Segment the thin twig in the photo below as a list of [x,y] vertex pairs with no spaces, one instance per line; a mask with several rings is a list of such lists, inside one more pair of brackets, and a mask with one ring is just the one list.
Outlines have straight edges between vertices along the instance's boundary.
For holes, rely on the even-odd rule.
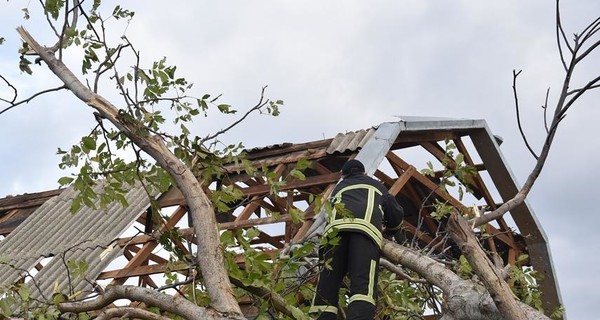
[[[573,50],[571,47],[563,29],[560,16],[559,4],[559,0],[556,0],[556,37],[557,45],[562,64],[565,71],[568,69],[562,48],[563,42],[572,54]],[[561,40],[562,37],[562,42]]]
[[267,87],[268,86],[266,86],[262,88],[260,98],[257,104],[246,112],[241,118],[236,121],[226,128],[221,130],[216,133],[212,135],[210,135],[201,140],[199,144],[201,145],[205,143],[207,141],[215,139],[218,136],[228,131],[232,128],[234,127],[244,120],[245,120],[248,115],[253,112],[257,110],[259,110],[267,104],[268,104],[269,100],[264,100],[264,94]]
[[520,117],[519,104],[516,81],[519,75],[522,71],[522,70],[517,71],[513,69],[513,84],[512,86],[514,99],[515,103],[516,117],[519,130],[522,138],[525,144],[529,151],[537,161],[538,155],[535,153],[529,143],[523,130]]
[[395,265],[391,262],[388,260],[384,258],[380,258],[379,262],[381,266],[387,269],[391,272],[397,275],[402,279],[407,280],[414,283],[428,283],[427,280],[423,279],[419,279],[413,278],[407,274],[399,267]]
[[547,110],[549,95],[550,88],[548,88],[546,92],[545,101],[543,106],[542,104],[543,114],[543,120],[546,131],[547,134],[549,132],[547,118]]
[[0,110],[0,115],[9,110],[18,106],[29,102],[35,98],[41,95],[51,92],[58,91],[62,89],[66,89],[66,85],[63,85],[58,87],[44,90],[38,92],[34,94],[30,97],[28,98],[12,104],[4,109]]
[[7,103],[12,104],[14,103],[18,96],[18,92],[15,86],[7,80],[4,76],[0,75],[0,79],[1,79],[12,89],[13,93],[13,99],[9,101],[9,100],[4,99],[0,98],[0,101],[3,101]]

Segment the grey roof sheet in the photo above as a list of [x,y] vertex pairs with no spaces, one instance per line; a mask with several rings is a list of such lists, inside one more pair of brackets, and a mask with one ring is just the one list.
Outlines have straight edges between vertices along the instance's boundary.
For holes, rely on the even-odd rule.
[[[149,205],[150,201],[146,191],[140,185],[131,188],[126,197],[130,205],[124,208],[119,203],[113,203],[105,210],[95,210],[84,206],[75,214],[71,214],[69,209],[76,192],[71,188],[43,204],[0,243],[0,256],[5,263],[0,265],[0,285],[10,284],[20,279],[26,271],[32,270],[40,260],[46,257],[53,257],[50,261],[34,278],[35,288],[31,293],[38,298],[47,298],[51,296],[56,281],[61,292],[69,289],[69,278],[65,263],[70,260],[78,261],[85,260],[89,267],[86,278],[94,280],[121,250],[117,247],[101,257],[101,253],[130,226]],[[88,284],[84,281],[71,280],[75,291],[84,289]],[[99,193],[101,185],[96,187]],[[95,205],[99,206],[99,198]]]
[[339,153],[343,153],[347,151],[355,151],[363,147],[370,138],[376,131],[375,127],[370,129],[344,133],[338,133],[333,139],[326,151],[328,154]]

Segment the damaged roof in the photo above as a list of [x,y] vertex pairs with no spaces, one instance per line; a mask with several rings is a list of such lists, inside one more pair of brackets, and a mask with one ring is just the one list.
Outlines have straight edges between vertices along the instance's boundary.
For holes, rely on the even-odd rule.
[[[440,144],[446,139],[454,139],[468,159],[470,153],[462,144],[462,139],[468,139],[481,163],[472,163],[479,171],[488,173],[493,185],[478,181],[477,190],[490,208],[512,198],[520,189],[498,145],[499,139],[493,135],[484,120],[403,117],[395,122],[388,122],[362,130],[339,133],[333,138],[301,143],[283,143],[247,150],[247,159],[256,164],[283,168],[302,159],[314,160],[315,164],[310,168],[305,181],[292,181],[287,185],[287,189],[304,188],[311,192],[323,192],[337,182],[341,165],[352,156],[364,162],[368,173],[376,176],[388,186],[397,188],[398,195],[408,199],[419,199],[418,193],[432,182],[403,160],[403,150],[417,146],[440,159]],[[35,275],[40,282],[39,295],[50,295],[54,281],[58,281],[64,290],[68,284],[64,263],[64,259],[87,260],[90,267],[88,278],[110,278],[112,274],[145,275],[151,273],[132,265],[118,272],[106,272],[105,267],[131,245],[142,244],[153,240],[143,236],[122,241],[105,257],[106,251],[140,216],[150,204],[149,196],[137,185],[127,193],[129,208],[113,205],[106,211],[83,208],[75,216],[69,213],[70,202],[75,194],[72,189],[47,191],[43,193],[0,198],[0,234],[8,236],[0,242],[0,256],[10,261],[11,266],[0,266],[0,284],[8,284],[23,278],[23,270],[32,270],[45,256],[54,258]],[[524,240],[534,268],[544,276],[541,286],[546,310],[561,304],[560,291],[556,280],[547,238],[531,207],[526,202],[507,213],[515,223]],[[243,191],[251,202],[239,203],[243,213],[232,212],[219,218],[220,228],[231,228],[281,222],[290,223],[291,219],[284,214],[277,218],[261,216],[259,211],[283,211],[287,200],[272,195],[263,181],[240,175],[230,175],[227,182]],[[283,235],[261,234],[263,241],[278,248],[280,243],[289,241],[296,235],[288,234],[289,230],[300,233],[304,229],[300,226],[285,231]],[[166,205],[184,205],[184,200],[175,189],[161,196],[162,203]],[[497,237],[511,246],[512,238],[506,236],[507,227],[501,224]],[[396,171],[398,178],[385,174],[381,168],[386,161]],[[501,197],[496,201],[490,192],[491,187]],[[182,236],[190,235],[192,231],[181,229]],[[165,270],[155,266],[153,273]],[[162,263],[158,257],[154,257],[157,264]]]

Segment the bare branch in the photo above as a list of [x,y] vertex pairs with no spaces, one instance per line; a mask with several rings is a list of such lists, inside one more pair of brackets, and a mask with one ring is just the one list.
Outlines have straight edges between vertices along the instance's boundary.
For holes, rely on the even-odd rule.
[[[598,17],[598,18],[589,24],[581,33],[582,36],[581,39],[580,45],[583,46],[585,42],[586,42],[594,36],[600,29],[599,30],[600,24],[600,17]],[[593,51],[593,47],[598,45],[598,43],[597,42],[591,45],[582,56],[582,60],[584,58],[583,56],[588,54],[589,52]]]
[[562,45],[564,41],[565,45],[569,50],[573,55],[573,50],[571,47],[563,29],[560,16],[559,4],[559,0],[556,0],[556,37],[557,45],[562,64],[565,71],[568,69],[566,61],[564,55]]
[[4,76],[0,75],[0,79],[1,79],[11,88],[13,92],[13,96],[12,100],[8,100],[0,98],[0,101],[7,102],[5,103],[13,104],[16,99],[18,95],[18,92],[15,86],[7,80]]
[[250,109],[239,119],[230,125],[226,128],[219,131],[212,135],[210,135],[201,140],[199,144],[201,145],[205,143],[207,141],[214,139],[218,136],[228,131],[237,125],[245,119],[246,119],[248,115],[257,110],[259,110],[266,105],[269,101],[264,99],[264,94],[267,87],[268,86],[266,86],[262,88],[260,97],[258,102],[255,106]]
[[[53,31],[56,36],[56,37],[60,38],[60,34],[56,28],[55,27],[51,20],[44,1],[40,0],[38,0],[40,4],[44,10],[43,11],[45,14],[46,21],[47,21],[49,26]],[[59,47],[59,43],[58,43],[54,45],[58,47]],[[57,51],[55,50],[51,51],[53,52]]]
[[411,277],[407,274],[400,268],[399,267],[388,260],[384,258],[380,258],[380,265],[382,266],[391,272],[397,275],[402,279],[404,279],[414,283],[428,283],[426,280],[422,279],[416,279]]
[[[35,98],[41,95],[51,92],[62,90],[68,88],[64,85],[58,87],[44,90],[38,92],[26,99],[13,103],[8,107],[4,109],[0,110],[0,115],[5,112],[9,110],[22,104],[28,103],[29,102]],[[1,100],[4,101],[9,102],[3,99]]]
[[208,309],[199,307],[195,304],[182,297],[168,295],[149,288],[133,286],[108,286],[103,294],[92,300],[87,301],[69,302],[60,303],[57,308],[62,312],[69,312],[78,313],[102,309],[118,299],[128,299],[132,301],[144,302],[145,304],[158,307],[162,310],[176,314],[188,319],[231,319],[228,317],[220,315],[213,311]]
[[171,318],[159,315],[139,308],[129,307],[118,307],[116,308],[111,308],[103,310],[95,319],[98,320],[108,320],[116,318],[129,319],[134,319],[159,320],[170,320]]
[[548,88],[546,92],[545,101],[543,106],[542,104],[543,114],[543,118],[544,126],[546,130],[546,134],[547,133],[549,132],[547,118],[547,111],[549,94],[550,88]]
[[[598,47],[600,44],[600,40],[592,44],[588,49],[578,56],[576,57],[575,62],[575,63],[579,63],[582,60]],[[583,45],[583,42],[582,43]]]
[[[579,88],[568,92],[567,95],[571,95],[575,94],[580,91],[584,89],[583,88]],[[593,85],[586,89],[590,90],[593,89],[600,88],[600,84],[597,84]]]
[[535,159],[539,159],[537,155],[533,150],[529,143],[523,130],[520,118],[519,103],[517,91],[517,86],[516,84],[517,78],[522,71],[520,69],[517,73],[514,69],[513,72],[513,85],[512,85],[515,104],[517,122],[520,133],[523,140],[530,153],[532,154]]
[[566,114],[566,113],[570,107],[574,104],[576,100],[582,96],[585,92],[593,88],[600,86],[600,84],[596,84],[600,81],[600,76],[598,76],[592,80],[585,85],[585,86],[580,89],[575,90],[575,95],[569,99],[562,109],[559,113],[559,115],[562,120]]
[[600,26],[600,17],[598,17],[585,28],[581,33],[583,35],[582,43],[588,39],[592,36],[598,31],[598,27]]

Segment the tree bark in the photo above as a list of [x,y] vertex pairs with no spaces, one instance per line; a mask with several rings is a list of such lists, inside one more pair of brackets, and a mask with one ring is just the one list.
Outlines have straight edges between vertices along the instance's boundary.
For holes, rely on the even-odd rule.
[[455,211],[450,217],[447,229],[451,237],[459,247],[461,251],[466,257],[474,271],[478,275],[500,311],[506,319],[524,319],[525,315],[522,309],[518,306],[517,301],[514,297],[510,288],[503,278],[501,273],[490,261],[481,247],[472,230],[469,226],[464,218]]
[[69,302],[60,303],[57,308],[62,312],[80,313],[95,310],[99,310],[107,306],[116,300],[121,299],[128,299],[134,301],[142,302],[147,305],[159,307],[161,310],[173,313],[188,319],[201,319],[222,320],[230,318],[219,313],[205,308],[202,308],[182,297],[168,295],[148,288],[133,286],[108,286],[103,294],[97,298],[89,301]]
[[119,114],[119,110],[101,96],[88,89],[65,65],[52,54],[39,45],[35,40],[22,26],[16,29],[23,39],[39,56],[47,65],[50,70],[55,74],[76,97],[98,111],[102,117],[108,120],[127,136],[134,143],[157,161],[157,163],[169,173],[186,200],[192,220],[193,227],[197,237],[197,260],[200,266],[204,282],[211,300],[211,306],[217,311],[235,318],[241,318],[242,314],[234,295],[224,265],[223,254],[221,250],[216,218],[210,201],[202,189],[199,182],[190,169],[183,164],[166,146],[160,138],[150,136],[132,121],[123,121]]
[[[443,306],[443,320],[455,320],[474,319],[497,320],[506,319],[499,310],[487,289],[475,281],[463,279],[443,264],[414,250],[407,248],[388,240],[384,239],[382,250],[382,255],[393,263],[400,264],[416,272],[430,283],[438,287],[443,291],[446,300]],[[523,317],[518,319],[541,320],[550,320],[543,313],[519,301],[515,301],[523,313]]]
[[170,320],[170,318],[144,310],[139,308],[131,307],[117,307],[103,310],[94,320],[108,320],[116,318],[130,319],[134,318],[138,319],[153,320]]

